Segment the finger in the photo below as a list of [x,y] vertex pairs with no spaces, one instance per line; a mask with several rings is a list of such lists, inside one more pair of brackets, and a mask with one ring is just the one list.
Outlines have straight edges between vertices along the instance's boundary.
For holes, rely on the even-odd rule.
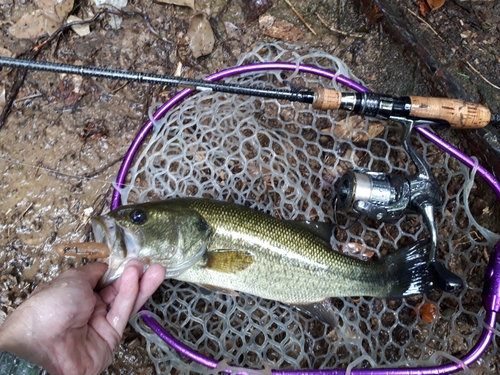
[[88,281],[93,289],[95,288],[99,280],[104,274],[108,268],[108,264],[98,262],[94,262],[83,266],[66,272],[66,273],[61,274],[70,277],[74,277],[70,273],[75,272],[79,273],[83,280]]
[[69,284],[73,286],[77,284],[80,285],[84,284],[86,285],[90,285],[91,289],[94,289],[99,279],[106,271],[108,266],[107,264],[95,262],[96,263],[91,263],[81,267],[71,269],[64,272],[52,280],[37,287],[32,294],[32,297],[46,290],[59,286],[64,283]]
[[[120,277],[112,284],[99,291],[99,294],[103,300],[106,304],[111,305],[115,299],[117,294],[121,287],[122,277]],[[125,269],[132,267],[136,268],[139,275],[143,273],[144,266],[141,262],[136,259],[130,259],[126,265]]]
[[139,290],[139,281],[141,274],[135,266],[127,266],[119,280],[119,286],[115,297],[111,307],[106,317],[109,323],[116,331],[122,337],[123,332],[132,313]]
[[146,271],[142,277],[140,282],[140,286],[139,293],[136,300],[136,303],[133,310],[133,315],[137,312],[151,296],[161,284],[164,280],[166,271],[164,267],[158,264],[152,264]]

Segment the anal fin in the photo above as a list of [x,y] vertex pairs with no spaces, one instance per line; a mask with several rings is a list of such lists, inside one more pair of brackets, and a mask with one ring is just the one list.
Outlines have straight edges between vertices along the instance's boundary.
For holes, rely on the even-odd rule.
[[338,321],[336,317],[336,311],[333,307],[329,299],[326,299],[322,301],[309,304],[304,304],[300,305],[294,304],[299,310],[304,312],[335,328],[339,326]]
[[217,287],[212,285],[204,284],[197,284],[202,288],[201,293],[207,295],[213,293],[220,293],[228,295],[235,297],[239,297],[239,293],[236,291],[232,289]]

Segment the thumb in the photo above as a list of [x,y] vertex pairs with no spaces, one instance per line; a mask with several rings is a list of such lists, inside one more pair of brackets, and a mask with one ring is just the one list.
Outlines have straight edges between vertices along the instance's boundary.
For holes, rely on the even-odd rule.
[[78,272],[80,277],[84,280],[88,281],[93,290],[95,288],[99,280],[104,274],[108,268],[108,264],[98,262],[94,262],[81,267],[77,268],[70,271],[66,272],[66,274],[72,272]]

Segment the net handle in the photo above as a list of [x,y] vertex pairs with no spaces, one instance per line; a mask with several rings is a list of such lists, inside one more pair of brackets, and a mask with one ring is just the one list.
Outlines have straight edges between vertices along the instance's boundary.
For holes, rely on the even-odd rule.
[[[416,375],[449,374],[462,370],[464,365],[468,366],[477,361],[487,348],[492,338],[498,312],[500,308],[500,287],[484,290],[488,297],[484,301],[495,301],[491,303],[485,303],[486,312],[484,320],[484,328],[476,345],[459,362],[438,366],[410,368],[352,369],[350,373],[354,375]],[[205,80],[214,81],[243,74],[273,70],[297,71],[301,73],[309,73],[335,81],[358,92],[371,92],[368,88],[342,75],[338,75],[334,72],[314,66],[282,62],[267,62],[250,64],[229,68],[206,77]],[[139,148],[153,127],[153,123],[165,116],[167,112],[197,90],[191,89],[184,89],[176,94],[159,108],[150,120],[145,123],[138,133],[125,155],[116,179],[116,186],[120,188],[124,185],[128,171]],[[143,316],[144,322],[166,343],[181,354],[192,360],[214,370],[220,362],[197,352],[171,335],[153,317]],[[470,157],[438,136],[425,126],[420,126],[415,128],[421,135],[470,168],[474,168],[475,162]],[[335,369],[309,370],[272,370],[272,374],[279,375],[341,375],[346,374],[346,369]],[[500,201],[500,182],[483,167],[479,166],[477,172],[490,186]],[[500,286],[500,261],[487,269],[487,277],[493,280],[492,285]],[[112,196],[111,209],[116,209],[121,203],[121,197],[120,190],[115,188]],[[493,257],[500,260],[500,243],[495,246]]]

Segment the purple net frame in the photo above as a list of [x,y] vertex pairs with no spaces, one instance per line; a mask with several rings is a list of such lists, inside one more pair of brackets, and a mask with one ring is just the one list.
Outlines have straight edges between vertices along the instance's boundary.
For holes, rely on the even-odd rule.
[[[483,294],[484,298],[485,315],[482,333],[474,347],[463,357],[455,363],[429,367],[409,368],[351,369],[351,375],[416,375],[449,374],[459,371],[476,362],[486,350],[494,334],[497,316],[500,311],[500,242],[498,242],[490,256],[490,262],[486,270],[485,283]],[[245,65],[227,69],[204,78],[210,81],[216,81],[229,77],[256,72],[275,70],[297,71],[303,73],[309,73],[333,80],[345,86],[360,92],[369,92],[370,90],[346,77],[327,70],[312,66],[280,62],[271,62]],[[178,340],[170,334],[152,317],[144,315],[143,320],[156,334],[170,346],[184,356],[211,369],[217,368],[219,361],[202,355]],[[153,123],[150,119],[142,127],[126,153],[116,180],[117,186],[123,186],[128,172],[137,151],[153,127]],[[452,145],[443,140],[425,126],[420,126],[415,128],[423,137],[432,142],[471,169],[476,165],[475,161]],[[153,116],[154,121],[161,119],[170,110],[187,97],[197,91],[192,89],[184,89],[167,101]],[[279,375],[341,375],[346,374],[346,369],[334,369],[306,370],[272,370],[272,374]],[[500,183],[483,166],[478,166],[477,172],[491,187],[500,201]],[[121,196],[118,190],[114,190],[110,209],[116,209],[121,203]],[[239,375],[246,375],[250,373],[240,371]]]

